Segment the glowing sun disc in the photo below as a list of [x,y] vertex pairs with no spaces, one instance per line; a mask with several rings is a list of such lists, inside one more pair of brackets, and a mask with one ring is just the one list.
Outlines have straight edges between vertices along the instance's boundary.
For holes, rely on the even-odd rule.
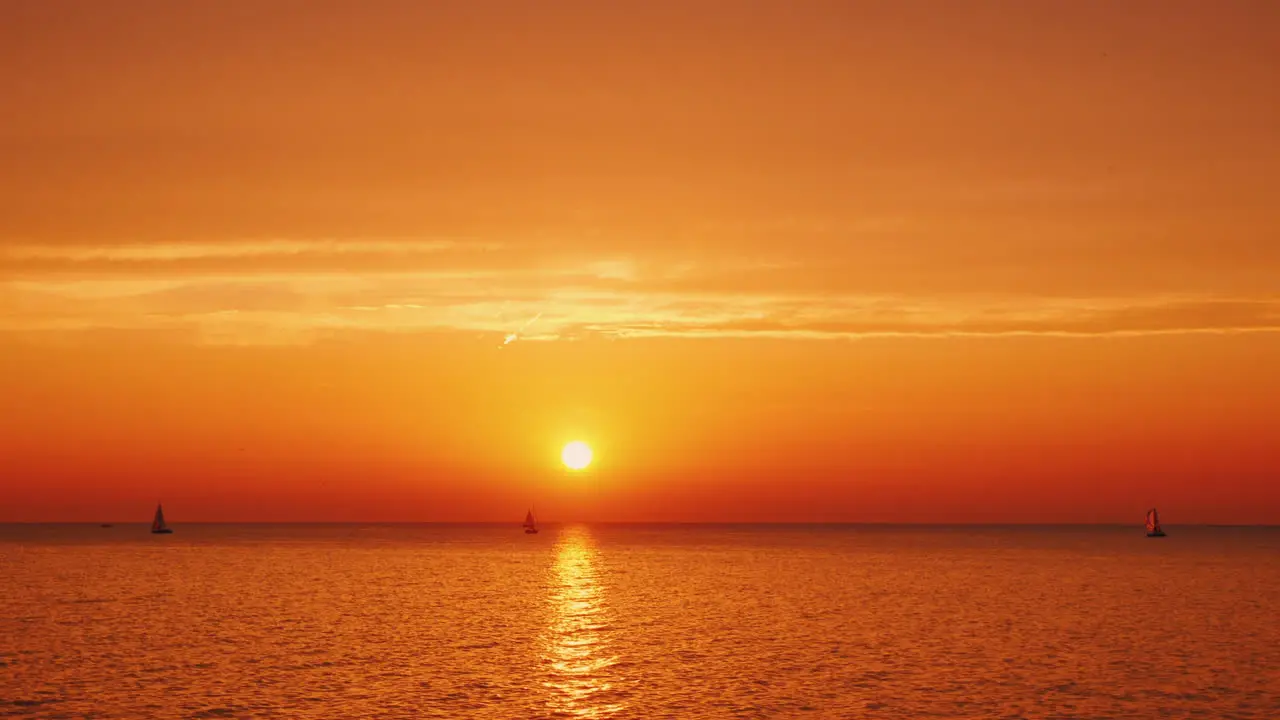
[[567,468],[574,470],[581,470],[587,467],[591,462],[593,457],[593,453],[589,446],[585,443],[580,441],[576,441],[566,444],[562,451],[561,456],[562,461]]

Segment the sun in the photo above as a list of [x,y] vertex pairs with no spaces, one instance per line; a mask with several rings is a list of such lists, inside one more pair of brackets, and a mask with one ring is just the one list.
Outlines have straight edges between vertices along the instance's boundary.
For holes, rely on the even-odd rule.
[[593,458],[593,453],[590,447],[586,443],[579,441],[573,441],[564,446],[561,455],[561,459],[565,466],[572,470],[581,470],[586,468],[591,462]]

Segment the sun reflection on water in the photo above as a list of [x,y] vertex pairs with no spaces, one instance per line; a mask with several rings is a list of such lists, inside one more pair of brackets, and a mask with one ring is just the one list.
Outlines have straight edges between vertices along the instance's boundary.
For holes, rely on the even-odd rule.
[[624,710],[616,686],[619,680],[615,670],[618,658],[610,652],[612,628],[610,614],[599,579],[598,554],[589,530],[583,526],[563,530],[556,547],[556,555],[549,584],[550,622],[544,638],[544,654],[548,676],[545,684],[551,692],[548,703],[552,712],[581,718],[602,718]]

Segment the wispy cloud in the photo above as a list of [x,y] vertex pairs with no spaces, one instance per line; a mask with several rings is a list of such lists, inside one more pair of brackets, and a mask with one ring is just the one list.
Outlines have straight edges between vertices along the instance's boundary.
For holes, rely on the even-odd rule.
[[[504,345],[512,338],[543,341],[583,337],[743,337],[817,339],[988,337],[1104,337],[1179,334],[1280,332],[1280,297],[1225,297],[1204,294],[1077,297],[1001,294],[876,293],[858,289],[856,282],[806,291],[795,282],[804,264],[763,259],[713,263],[640,261],[630,256],[543,256],[521,268],[498,242],[469,244],[440,240],[322,240],[95,247],[18,246],[0,250],[0,331],[65,335],[105,329],[181,332],[204,343],[305,343],[322,336],[351,331],[395,333],[463,332]],[[216,260],[255,263],[256,272],[240,273],[224,268],[199,271],[181,263]],[[23,264],[35,261],[94,264],[96,271],[77,274]],[[309,256],[324,258],[323,264],[283,264],[276,270],[262,269],[261,261]],[[341,271],[343,259],[359,254],[379,270]],[[751,282],[725,283],[736,272]],[[157,264],[143,271],[136,263]]]
[[369,239],[276,239],[244,240],[213,243],[157,243],[98,246],[18,244],[0,248],[0,257],[7,260],[58,259],[74,261],[104,260],[108,261],[177,260],[197,258],[230,257],[258,258],[281,255],[292,256],[309,253],[326,254],[399,254],[437,252],[462,248],[474,250],[492,250],[502,247],[495,243],[461,242],[452,239],[373,238]]
[[18,279],[34,275],[127,276],[142,274],[217,274],[312,273],[328,271],[392,272],[410,267],[428,267],[438,264],[456,267],[474,267],[478,264],[492,264],[494,259],[476,260],[502,249],[503,244],[475,239],[407,237],[403,238],[291,239],[273,238],[216,242],[172,242],[100,245],[0,243],[0,279]]

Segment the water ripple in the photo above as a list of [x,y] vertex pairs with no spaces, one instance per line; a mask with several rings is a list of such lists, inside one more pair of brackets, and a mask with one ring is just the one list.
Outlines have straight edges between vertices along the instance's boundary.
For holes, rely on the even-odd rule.
[[127,718],[219,717],[538,718],[1077,718],[1280,718],[1280,532],[1188,530],[1157,545],[1129,532],[1088,531],[785,529],[565,527],[530,536],[508,528],[465,527],[191,528],[161,539],[117,525],[108,541],[95,529],[13,538],[25,529],[0,528],[0,716]]

